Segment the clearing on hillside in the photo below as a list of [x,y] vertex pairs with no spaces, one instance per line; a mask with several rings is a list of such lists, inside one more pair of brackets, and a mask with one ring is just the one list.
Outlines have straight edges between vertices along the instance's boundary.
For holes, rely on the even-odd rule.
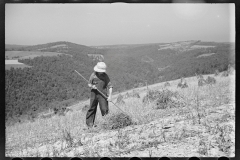
[[24,64],[6,64],[5,66],[5,70],[10,70],[11,68],[15,68],[13,69],[18,68],[27,68],[25,67],[30,68],[32,67]]
[[32,59],[36,57],[43,56],[55,56],[63,54],[67,55],[69,54],[54,52],[49,52],[33,51],[5,51],[5,59],[28,59],[28,58]]
[[216,53],[205,53],[207,54],[202,54],[196,57],[196,58],[205,57],[211,56],[215,54]]

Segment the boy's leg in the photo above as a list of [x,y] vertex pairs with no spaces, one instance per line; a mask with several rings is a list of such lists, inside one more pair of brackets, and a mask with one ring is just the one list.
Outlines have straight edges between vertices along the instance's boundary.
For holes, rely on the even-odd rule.
[[95,117],[97,109],[98,101],[95,93],[93,92],[91,92],[90,105],[90,107],[88,111],[87,110],[86,119],[86,123],[88,127],[92,127],[94,123],[95,119]]
[[102,116],[103,116],[107,115],[109,111],[108,102],[107,100],[100,95],[97,95],[99,104],[100,106],[100,108]]

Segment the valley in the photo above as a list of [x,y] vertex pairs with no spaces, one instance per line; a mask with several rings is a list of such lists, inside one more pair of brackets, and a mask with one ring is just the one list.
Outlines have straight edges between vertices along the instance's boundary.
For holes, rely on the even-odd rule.
[[[34,120],[39,113],[61,106],[67,107],[73,103],[89,98],[89,90],[86,84],[74,71],[75,69],[85,77],[88,78],[93,71],[94,65],[99,61],[104,60],[108,67],[107,71],[114,87],[113,93],[119,93],[136,88],[140,87],[178,79],[182,77],[190,77],[196,74],[208,74],[226,71],[229,65],[235,67],[235,55],[234,44],[228,43],[221,43],[194,41],[188,41],[168,43],[136,44],[121,45],[95,46],[90,47],[69,42],[63,41],[45,44],[41,44],[32,46],[15,46],[11,48],[6,47],[6,56],[10,59],[18,60],[19,65],[6,65],[6,83],[5,87],[6,99],[6,116],[7,124],[21,123]],[[159,51],[159,46],[168,47]],[[16,69],[10,70],[11,66]]]

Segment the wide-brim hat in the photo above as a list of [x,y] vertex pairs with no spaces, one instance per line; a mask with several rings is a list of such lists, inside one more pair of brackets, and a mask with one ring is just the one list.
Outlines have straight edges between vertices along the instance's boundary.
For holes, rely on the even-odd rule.
[[99,72],[106,72],[106,68],[107,68],[106,64],[103,62],[98,62],[96,66],[94,67],[94,71]]

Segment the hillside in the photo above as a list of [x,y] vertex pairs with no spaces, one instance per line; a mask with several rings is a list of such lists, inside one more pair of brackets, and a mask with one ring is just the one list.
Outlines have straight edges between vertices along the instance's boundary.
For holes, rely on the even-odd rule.
[[[108,67],[107,71],[113,84],[115,93],[146,85],[177,79],[183,77],[195,76],[195,73],[202,74],[207,74],[214,73],[216,70],[221,71],[227,70],[229,64],[234,67],[235,63],[235,44],[194,41],[189,41],[169,43],[140,44],[128,45],[120,45],[100,47],[90,47],[68,42],[62,41],[18,48],[8,48],[11,52],[48,53],[62,53],[61,55],[48,57],[38,56],[32,59],[19,59],[20,62],[33,67],[29,68],[6,70],[5,76],[6,78],[5,92],[6,98],[6,121],[11,124],[28,119],[29,120],[35,119],[38,113],[55,107],[68,106],[74,102],[90,98],[89,89],[84,81],[73,71],[76,70],[81,73],[84,77],[88,78],[93,71],[93,68],[98,61],[104,59]],[[161,48],[162,44],[168,47],[169,48]]]
[[[8,52],[14,52],[15,56],[25,56],[31,53],[35,56],[38,52],[41,56],[36,57],[32,59],[25,59],[19,58],[18,61],[25,64],[33,67],[30,68],[19,68],[6,70],[5,74],[6,80],[5,86],[6,104],[6,121],[13,124],[20,120],[34,119],[38,113],[53,107],[52,104],[68,100],[68,103],[73,103],[74,101],[86,99],[89,95],[88,89],[85,81],[78,77],[74,71],[75,69],[82,73],[86,77],[90,76],[94,65],[92,60],[86,55],[89,53],[94,53],[95,49],[84,46],[66,42],[59,42],[55,43],[32,46],[28,46],[27,48],[23,48],[19,51],[5,51]],[[51,56],[43,57],[42,55],[46,53],[51,54]],[[57,56],[52,56],[54,54],[61,54]],[[66,49],[66,44],[70,47]],[[39,49],[44,49],[44,50],[39,51]]]
[[[165,83],[159,83],[145,87],[137,88],[133,90],[115,95],[114,100],[115,103],[120,94],[124,96],[123,100],[124,104],[116,103],[124,112],[124,113],[119,110],[110,102],[110,113],[107,117],[102,117],[98,108],[96,119],[97,127],[89,130],[84,130],[86,110],[83,110],[85,102],[77,104],[70,108],[74,109],[68,112],[63,116],[55,115],[49,118],[39,118],[34,122],[18,124],[6,128],[6,156],[15,157],[165,157],[235,157],[235,70],[232,70],[227,77],[224,72],[217,75],[208,75],[202,76],[205,79],[210,76],[216,80],[216,83],[199,86],[197,77],[190,77],[185,79],[188,86],[187,88],[181,88],[177,87],[180,80],[169,81],[168,87]],[[139,94],[140,98],[128,96],[133,93]],[[152,93],[162,93],[153,98]],[[143,102],[148,94],[148,102]]]
[[[57,56],[65,53],[53,52],[48,52],[32,51],[6,51],[5,54],[5,60],[18,59],[32,59],[36,57],[46,56],[50,57],[51,56]],[[66,53],[65,55],[67,55]]]
[[[178,41],[178,48],[176,47],[173,49],[165,49],[159,50],[159,44],[153,44],[144,46],[127,48],[115,49],[105,49],[104,56],[105,60],[109,67],[109,74],[113,77],[120,80],[116,80],[118,84],[121,84],[122,88],[129,89],[140,84],[145,84],[146,80],[150,84],[171,80],[177,79],[183,76],[187,77],[192,76],[196,73],[206,74],[213,73],[218,69],[220,71],[226,70],[228,64],[235,65],[235,55],[234,46],[222,44],[215,45],[215,47],[208,48],[204,48],[206,44],[202,45],[197,42],[199,46],[203,46],[200,48],[193,48],[197,45],[195,41],[193,46],[190,42],[190,47],[185,45],[185,42],[183,42],[183,46],[179,45],[180,43]],[[206,53],[217,53],[213,55],[206,58],[195,58]],[[123,76],[125,80],[132,79],[132,81],[122,81]],[[186,50],[182,50],[185,46]],[[213,45],[212,43],[209,44]]]
[[5,44],[5,50],[9,50],[10,48],[10,50],[15,49],[26,47],[28,46],[26,45],[19,45],[9,44]]

